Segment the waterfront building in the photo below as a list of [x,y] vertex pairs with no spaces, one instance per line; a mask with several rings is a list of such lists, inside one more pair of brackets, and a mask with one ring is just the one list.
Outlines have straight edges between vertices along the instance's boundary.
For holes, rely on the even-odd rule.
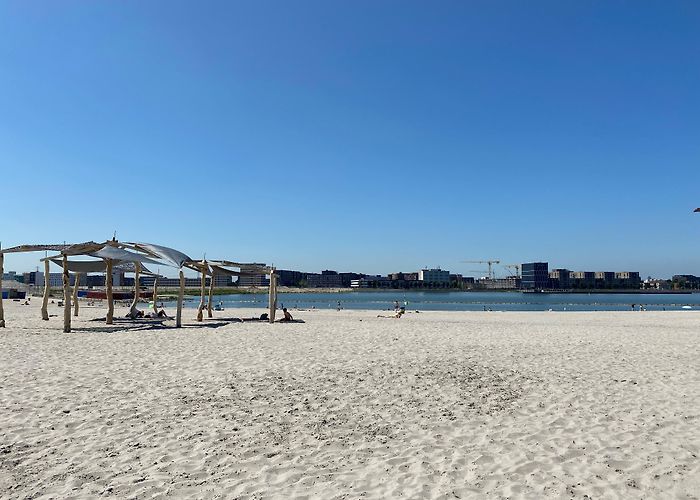
[[615,272],[615,286],[619,288],[633,288],[635,289],[640,287],[641,281],[640,276],[638,272]]
[[675,282],[676,275],[673,280],[661,279],[651,278],[645,279],[642,284],[642,289],[653,290],[668,290],[672,289]]
[[603,272],[599,271],[594,273],[595,279],[595,288],[602,289],[607,289],[615,287],[615,272]]
[[14,271],[8,271],[10,272],[3,273],[2,277],[3,281],[18,281],[18,276],[16,272]]
[[571,288],[582,289],[591,289],[595,287],[595,273],[588,271],[571,271],[569,280]]
[[105,286],[105,274],[89,274],[85,276],[86,281],[85,285],[89,288],[96,287],[101,287]]
[[548,262],[532,262],[530,263],[523,263],[521,268],[522,270],[521,286],[525,289],[545,289],[549,287],[549,279]]
[[550,284],[549,282],[548,288],[559,289],[568,289],[571,287],[570,280],[571,271],[567,269],[554,269],[548,273]]
[[684,274],[682,275],[674,275],[672,278],[672,283],[674,288],[685,289],[700,289],[700,277],[692,275]]
[[341,276],[335,271],[326,270],[319,274],[313,273],[308,273],[306,278],[307,286],[314,288],[341,288],[343,285]]
[[248,287],[259,286],[269,286],[269,277],[265,274],[258,274],[258,269],[262,267],[267,267],[267,265],[263,263],[247,263],[240,265],[240,271],[243,273],[256,273],[252,275],[242,276],[238,276],[238,286]]
[[376,275],[374,276],[368,275],[361,278],[354,280],[352,280],[350,286],[353,288],[391,288],[392,284],[391,280],[387,277]]
[[418,281],[432,284],[443,285],[449,285],[450,281],[450,275],[449,271],[438,268],[436,269],[423,269],[418,272]]
[[506,290],[513,290],[521,288],[521,280],[519,277],[512,276],[504,278],[496,278],[492,279],[488,278],[482,278],[478,280],[478,284],[479,288],[487,289]]
[[341,278],[342,286],[346,288],[350,286],[352,280],[356,280],[362,278],[365,274],[350,272],[342,272],[338,274]]
[[304,278],[304,274],[298,271],[288,270],[277,270],[276,272],[278,279],[278,286],[294,287],[299,286]]

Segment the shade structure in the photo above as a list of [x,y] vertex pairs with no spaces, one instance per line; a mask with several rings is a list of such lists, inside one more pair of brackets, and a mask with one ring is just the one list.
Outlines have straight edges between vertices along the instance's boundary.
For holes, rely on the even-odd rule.
[[[102,260],[97,260],[93,261],[66,261],[67,263],[68,271],[76,273],[91,273],[104,272],[106,269],[106,263]],[[47,259],[41,259],[47,262],[49,261],[63,268],[64,263],[63,259],[52,257]]]
[[[49,276],[49,263],[53,262],[62,268],[64,300],[68,310],[64,310],[64,331],[69,332],[71,328],[69,311],[72,298],[75,303],[77,316],[77,302],[72,292],[77,292],[78,282],[73,289],[68,279],[70,274],[106,273],[105,285],[107,298],[107,324],[112,324],[114,312],[112,275],[114,271],[137,272],[136,285],[139,273],[159,277],[145,268],[144,264],[152,264],[176,267],[179,271],[179,282],[177,326],[181,326],[181,316],[183,307],[185,282],[183,268],[192,269],[202,274],[200,307],[198,313],[201,320],[205,302],[206,278],[210,277],[208,302],[206,302],[208,315],[212,317],[212,303],[215,275],[246,276],[271,275],[272,321],[277,300],[276,279],[274,268],[261,265],[241,264],[233,261],[221,260],[212,262],[192,260],[188,255],[175,249],[150,243],[138,243],[120,242],[115,239],[99,243],[92,241],[74,244],[29,244],[0,249],[0,271],[2,270],[4,253],[47,251],[58,252],[59,255],[41,259],[45,266],[45,276]],[[49,280],[45,279],[44,299],[41,310],[43,319],[49,319],[47,305],[50,288]],[[0,325],[4,326],[4,315],[0,296]],[[69,260],[68,257],[83,256],[96,260]],[[154,280],[154,308],[156,307],[157,291],[157,280]],[[245,267],[245,271],[230,269]],[[138,289],[134,295],[138,299]]]
[[104,259],[110,259],[114,261],[137,262],[148,264],[162,265],[162,263],[145,255],[108,245],[96,251],[89,254],[92,256]]
[[[93,261],[68,261],[68,271],[76,273],[98,273],[106,271],[107,265],[104,260],[97,260]],[[134,262],[114,261],[113,266],[113,270],[127,273],[131,272],[132,273],[136,272],[136,266]],[[155,276],[158,274],[152,272],[145,266],[140,263],[140,268],[139,273],[143,275]],[[49,259],[41,259],[45,261],[47,260],[63,268],[63,262],[61,258],[51,257]]]
[[187,263],[193,261],[190,257],[180,251],[164,246],[147,243],[130,243],[134,248],[149,254],[153,257],[160,259],[174,267],[180,268]]

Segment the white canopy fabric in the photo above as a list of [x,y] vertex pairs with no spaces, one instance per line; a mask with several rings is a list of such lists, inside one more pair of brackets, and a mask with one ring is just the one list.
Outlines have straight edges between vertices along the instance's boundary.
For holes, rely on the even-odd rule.
[[158,265],[163,265],[163,264],[144,255],[133,252],[120,248],[109,245],[107,245],[99,250],[90,254],[91,255],[99,258],[130,262],[135,262],[148,263]]
[[[102,260],[97,260],[93,261],[68,261],[67,265],[68,271],[76,273],[91,273],[104,272],[106,269],[106,263]],[[50,258],[49,260],[63,269],[63,260],[60,258]]]
[[193,260],[189,256],[177,250],[168,247],[147,243],[133,243],[134,247],[137,249],[143,250],[152,255],[165,261],[174,267],[181,268],[186,263]]
[[[78,273],[100,273],[106,271],[106,262],[102,260],[97,260],[95,261],[68,261],[68,268],[69,272]],[[137,271],[134,262],[122,262],[118,261],[113,267],[113,271],[119,271],[127,273],[133,273]],[[144,266],[142,265],[139,271],[142,275],[158,276],[158,274],[154,273]],[[63,268],[63,260],[60,258],[49,258],[50,261],[62,268]]]

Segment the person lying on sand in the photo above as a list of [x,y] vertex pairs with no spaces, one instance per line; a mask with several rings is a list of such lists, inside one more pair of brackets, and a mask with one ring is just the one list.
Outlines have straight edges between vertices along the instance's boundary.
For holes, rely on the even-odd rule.
[[154,311],[147,314],[146,317],[153,318],[163,318],[170,319],[165,312],[163,308],[159,311]]
[[389,318],[393,318],[397,319],[402,317],[402,316],[405,312],[405,308],[402,307],[402,308],[397,311],[394,315],[384,316],[386,315],[379,315],[376,317]]
[[145,313],[141,310],[136,309],[135,311],[131,311],[124,317],[132,319],[143,318]]

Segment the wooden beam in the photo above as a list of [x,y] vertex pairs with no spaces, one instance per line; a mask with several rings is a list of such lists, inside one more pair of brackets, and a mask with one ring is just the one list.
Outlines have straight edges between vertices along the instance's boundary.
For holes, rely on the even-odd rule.
[[74,302],[74,317],[78,317],[79,313],[79,309],[78,292],[80,277],[80,273],[75,273],[74,276],[73,300]]
[[182,313],[184,297],[185,283],[184,271],[180,268],[179,275],[179,286],[177,306],[176,323],[176,327],[180,328],[182,324]]
[[158,313],[157,304],[158,281],[158,276],[154,276],[153,289],[152,295],[153,305],[153,309],[156,314]]
[[213,295],[214,285],[214,278],[215,274],[212,270],[212,274],[210,277],[210,283],[208,295],[208,302],[207,306],[208,318],[212,318],[213,317],[212,306]]
[[107,304],[108,308],[106,318],[106,324],[110,325],[113,324],[114,309],[113,292],[113,263],[112,259],[106,259],[106,294]]
[[4,328],[5,324],[3,304],[2,293],[2,276],[4,272],[4,253],[0,252],[0,327]]
[[198,305],[197,319],[198,323],[203,321],[203,313],[205,297],[206,287],[206,271],[205,273],[206,265],[206,261],[203,261],[202,264],[203,265],[201,275],[201,281],[200,300],[199,307]]
[[63,280],[64,324],[64,333],[71,333],[71,292],[69,280],[68,261],[67,255],[63,254]]
[[48,259],[44,261],[44,291],[41,310],[42,320],[49,320],[48,308],[48,304],[50,292],[50,283],[49,276],[50,270],[49,261]]
[[132,319],[135,319],[137,316],[137,310],[138,312],[137,306],[139,299],[139,283],[141,266],[140,262],[134,262],[135,272],[134,297],[131,305],[129,314]]
[[268,315],[270,323],[274,323],[277,305],[276,276],[274,268],[270,273],[269,294],[269,313]]

